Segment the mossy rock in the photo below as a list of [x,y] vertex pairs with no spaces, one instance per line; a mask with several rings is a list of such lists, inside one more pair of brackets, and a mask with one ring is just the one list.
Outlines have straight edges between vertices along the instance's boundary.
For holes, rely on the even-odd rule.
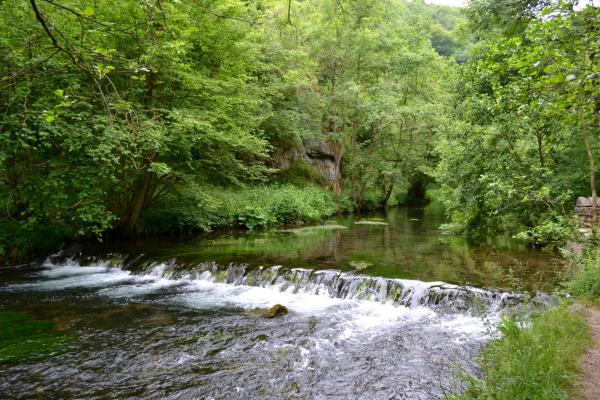
[[253,316],[255,317],[266,318],[270,319],[283,316],[289,313],[289,310],[284,306],[280,304],[276,304],[270,308],[256,308],[247,312],[247,315]]
[[361,221],[357,221],[353,224],[358,225],[370,225],[381,226],[385,226],[389,225],[389,223],[381,221],[365,220],[359,220]]
[[374,264],[371,263],[362,261],[350,261],[349,264],[352,267],[358,272],[363,271],[367,269]]

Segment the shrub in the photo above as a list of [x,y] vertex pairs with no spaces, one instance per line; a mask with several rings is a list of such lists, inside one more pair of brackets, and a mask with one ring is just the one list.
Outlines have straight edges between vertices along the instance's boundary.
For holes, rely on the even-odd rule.
[[298,221],[317,221],[334,214],[337,209],[333,194],[323,188],[312,186],[299,187],[292,185],[272,185],[253,188],[226,189],[209,186],[198,186],[175,192],[161,202],[144,213],[141,222],[142,231],[157,233],[197,230],[208,230],[227,227],[242,227],[253,230],[271,225],[291,223]]
[[61,246],[69,234],[68,230],[62,225],[54,223],[44,222],[46,223],[39,222],[34,219],[30,219],[24,223],[20,223],[10,220],[0,220],[0,264],[5,261],[18,262],[22,262],[30,259],[34,256],[41,255],[45,255]]
[[567,241],[575,236],[575,232],[572,224],[564,217],[559,216],[553,219],[548,219],[528,230],[520,233],[515,237],[525,240],[530,243],[537,246],[544,246],[554,248],[559,248],[565,245]]
[[260,206],[246,206],[242,212],[237,215],[237,219],[241,225],[245,226],[248,230],[253,230],[258,227],[264,227],[270,224],[271,222],[276,220],[272,214],[267,210]]

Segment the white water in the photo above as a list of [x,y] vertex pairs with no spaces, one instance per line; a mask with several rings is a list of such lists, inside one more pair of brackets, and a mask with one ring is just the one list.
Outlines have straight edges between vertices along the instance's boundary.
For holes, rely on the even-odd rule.
[[[81,301],[86,312],[80,326],[82,349],[68,353],[63,357],[10,373],[29,383],[33,375],[40,390],[56,382],[83,397],[100,397],[109,391],[122,398],[159,398],[152,393],[162,393],[165,398],[202,398],[275,399],[288,397],[292,386],[300,398],[360,398],[366,387],[375,398],[438,399],[451,384],[455,365],[469,365],[481,345],[494,334],[488,327],[499,318],[495,308],[490,306],[482,316],[436,308],[439,302],[453,302],[453,296],[431,297],[431,293],[447,290],[454,295],[455,287],[439,282],[434,283],[366,277],[332,271],[313,271],[302,269],[266,268],[258,272],[234,265],[219,271],[204,268],[179,270],[172,264],[159,264],[141,273],[134,273],[109,263],[96,262],[86,267],[69,260],[59,263],[45,262],[41,270],[13,284],[0,287],[0,297],[11,298],[36,296],[45,305],[61,298],[61,307],[75,307]],[[251,309],[269,307],[280,303],[289,309],[289,315],[272,320],[256,318],[246,312]],[[458,294],[469,293],[501,303],[498,294],[479,289],[461,288]],[[4,383],[16,393],[28,394],[33,386]],[[175,389],[168,396],[157,386]]]
[[291,313],[328,319],[337,326],[339,339],[350,339],[358,335],[411,324],[422,324],[431,328],[453,332],[459,342],[466,338],[484,340],[489,334],[485,321],[496,320],[496,314],[488,315],[484,318],[458,314],[440,314],[418,302],[430,288],[444,283],[400,280],[413,294],[410,306],[406,306],[359,299],[360,295],[352,294],[342,298],[331,297],[323,284],[309,285],[301,290],[296,286],[280,282],[265,287],[238,285],[215,282],[215,277],[207,271],[193,277],[184,275],[177,278],[167,278],[169,265],[161,264],[144,274],[134,274],[119,267],[100,262],[87,266],[81,266],[72,259],[60,264],[44,263],[41,271],[30,282],[5,286],[3,290],[16,291],[30,290],[39,291],[51,291],[77,289],[87,289],[90,296],[98,295],[116,299],[144,300],[148,296],[155,302],[203,310],[268,308],[276,304],[285,305]]

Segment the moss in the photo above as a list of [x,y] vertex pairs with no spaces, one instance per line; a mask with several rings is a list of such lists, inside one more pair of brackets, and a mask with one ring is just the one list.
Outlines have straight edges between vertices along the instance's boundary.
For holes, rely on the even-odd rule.
[[368,262],[362,261],[354,261],[354,260],[349,262],[349,265],[355,269],[355,270],[360,272],[361,271],[368,269],[369,267],[373,265],[373,264]]
[[221,283],[225,281],[226,273],[226,271],[220,271],[216,278],[216,282]]
[[0,313],[0,363],[19,363],[64,353],[75,340],[72,336],[56,333],[51,322],[31,319],[26,313],[17,312],[4,311]]

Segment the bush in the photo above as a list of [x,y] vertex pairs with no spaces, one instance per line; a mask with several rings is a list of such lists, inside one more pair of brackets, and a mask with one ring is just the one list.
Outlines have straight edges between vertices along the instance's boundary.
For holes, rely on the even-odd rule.
[[59,224],[46,222],[39,222],[34,219],[30,219],[24,223],[20,223],[10,220],[0,220],[0,265],[4,262],[22,262],[30,260],[33,256],[44,255],[55,250],[61,246],[70,233],[64,226]]
[[499,326],[501,338],[493,341],[483,350],[481,367],[484,377],[480,378],[472,375],[463,377],[468,387],[463,394],[452,396],[456,400],[566,400],[573,391],[580,372],[579,367],[580,359],[590,342],[589,329],[581,315],[562,306],[547,311],[533,318],[530,322],[506,318]]
[[576,234],[573,226],[567,218],[560,216],[553,219],[544,220],[541,223],[526,231],[520,233],[516,235],[517,238],[522,239],[536,246],[542,246],[554,248],[562,248],[567,242],[567,241],[574,238]]
[[317,221],[334,214],[337,210],[334,195],[323,188],[312,186],[299,187],[292,185],[271,185],[253,188],[227,189],[208,186],[202,187],[198,186],[175,192],[154,207],[146,211],[142,217],[141,226],[143,231],[155,233],[176,232],[195,230],[202,230],[206,231],[218,228],[235,227],[243,227],[251,230],[272,225],[293,223],[300,221]]
[[253,230],[258,227],[263,227],[268,226],[272,222],[277,221],[270,211],[260,206],[246,206],[242,212],[237,215],[237,219],[241,225],[245,226],[248,230]]

